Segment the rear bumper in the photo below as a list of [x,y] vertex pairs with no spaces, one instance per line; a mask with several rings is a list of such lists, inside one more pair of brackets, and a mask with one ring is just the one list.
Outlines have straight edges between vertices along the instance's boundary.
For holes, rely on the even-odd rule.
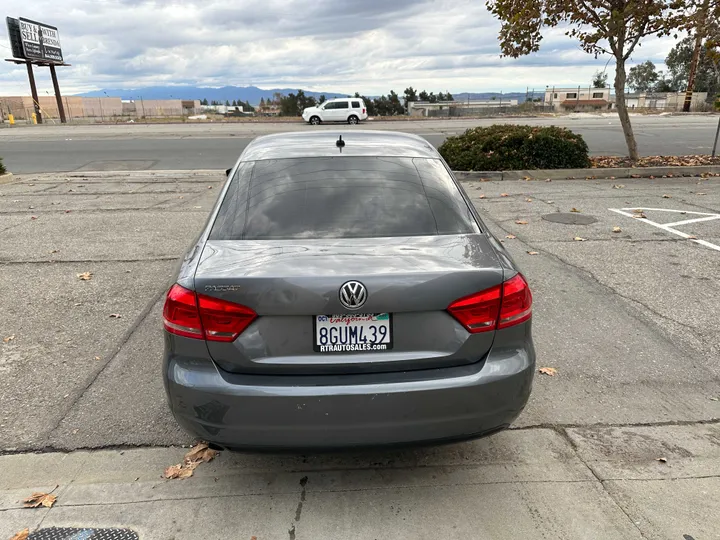
[[529,397],[534,372],[535,356],[531,341],[527,348],[491,352],[484,361],[468,366],[414,372],[339,376],[278,376],[238,375],[222,372],[209,360],[177,356],[166,351],[164,367],[165,384],[171,409],[179,424],[192,434],[215,444],[232,448],[281,449],[328,448],[433,442],[482,436],[509,426],[521,412]]

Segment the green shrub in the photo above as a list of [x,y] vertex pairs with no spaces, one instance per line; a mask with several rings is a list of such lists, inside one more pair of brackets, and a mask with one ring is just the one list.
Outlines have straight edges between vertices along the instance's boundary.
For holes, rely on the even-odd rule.
[[1,157],[0,160],[0,175],[6,173],[6,170],[3,164],[2,159]]
[[587,145],[581,135],[576,134],[567,129],[553,126],[547,127],[536,127],[524,125],[494,125],[486,128],[481,127],[468,129],[464,134],[450,137],[440,146],[439,152],[453,170],[470,171],[485,171],[504,170],[582,168],[590,166]]

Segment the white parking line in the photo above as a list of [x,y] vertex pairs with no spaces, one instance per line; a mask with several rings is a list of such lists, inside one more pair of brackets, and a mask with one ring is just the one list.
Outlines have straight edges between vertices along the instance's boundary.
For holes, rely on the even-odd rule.
[[[680,210],[642,207],[629,207],[627,208],[617,209],[609,208],[608,210],[643,222],[684,238],[701,245],[720,252],[720,246],[697,238],[692,238],[692,235],[677,230],[671,227],[704,221],[708,221],[720,219],[720,214],[714,214]],[[697,215],[705,216],[705,217],[676,222],[668,224],[663,224],[655,222],[646,218],[635,218],[633,213],[628,212],[628,210],[634,210],[640,208],[644,210],[670,212]]]

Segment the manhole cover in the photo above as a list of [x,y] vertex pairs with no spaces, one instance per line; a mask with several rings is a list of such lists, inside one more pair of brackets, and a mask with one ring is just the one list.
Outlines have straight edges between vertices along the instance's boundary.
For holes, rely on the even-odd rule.
[[561,213],[554,213],[543,215],[542,219],[551,222],[572,225],[588,225],[597,222],[597,219],[591,216],[578,213]]
[[108,528],[104,529],[100,528],[61,528],[51,527],[38,530],[29,535],[28,540],[140,540],[137,533],[129,529]]

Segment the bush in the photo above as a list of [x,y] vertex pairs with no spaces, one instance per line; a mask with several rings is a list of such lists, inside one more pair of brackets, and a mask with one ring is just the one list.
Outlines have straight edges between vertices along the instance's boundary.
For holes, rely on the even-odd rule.
[[1,157],[0,159],[0,175],[5,174],[6,172],[6,170],[3,164],[2,159]]
[[547,127],[536,127],[524,125],[494,125],[486,128],[481,127],[469,129],[462,135],[449,137],[439,148],[439,152],[453,170],[468,171],[581,168],[590,167],[587,145],[581,135],[576,134],[567,129],[553,126]]

